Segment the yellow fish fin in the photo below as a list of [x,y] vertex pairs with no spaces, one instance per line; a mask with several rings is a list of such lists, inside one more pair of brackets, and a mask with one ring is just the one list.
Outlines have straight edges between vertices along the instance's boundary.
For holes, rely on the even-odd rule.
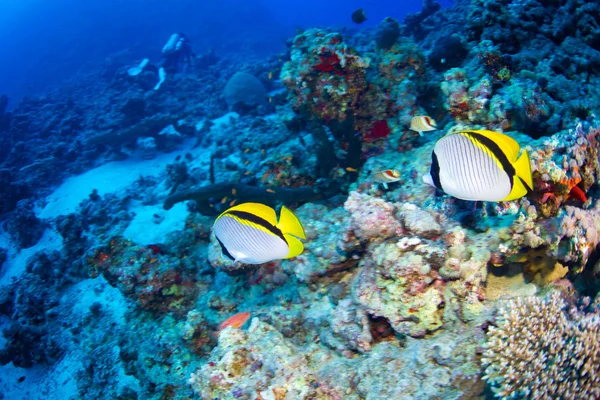
[[527,151],[524,151],[518,159],[513,165],[515,169],[515,175],[513,178],[513,186],[511,191],[507,197],[503,201],[515,200],[524,196],[533,190],[533,183],[530,160]]
[[280,217],[279,222],[276,226],[285,234],[290,234],[303,239],[307,239],[302,225],[299,220],[289,209],[284,206],[282,206],[280,213]]
[[514,178],[512,190],[511,191],[507,197],[501,200],[502,201],[508,201],[518,199],[525,196],[529,191],[522,180],[517,176],[514,177]]
[[273,226],[277,225],[276,213],[274,209],[270,207],[263,204],[257,203],[242,203],[231,208],[226,211],[221,215],[231,211],[240,211],[249,213],[261,218],[266,221]]
[[304,245],[303,244],[300,240],[293,236],[289,234],[285,233],[284,236],[287,242],[289,247],[289,251],[285,258],[291,258],[297,256],[302,253],[304,249]]
[[529,192],[533,190],[533,180],[532,176],[531,165],[528,153],[525,149],[520,157],[516,161],[513,165],[515,169],[515,175],[522,180],[527,187]]
[[501,133],[487,130],[475,130],[471,131],[486,137],[496,143],[501,149],[507,157],[510,162],[514,162],[519,154],[520,146],[518,142],[509,136]]

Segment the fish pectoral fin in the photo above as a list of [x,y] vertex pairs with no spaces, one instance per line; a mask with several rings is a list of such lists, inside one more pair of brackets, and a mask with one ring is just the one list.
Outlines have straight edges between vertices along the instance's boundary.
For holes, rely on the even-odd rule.
[[283,258],[287,258],[286,259],[295,257],[302,253],[304,249],[304,246],[302,242],[294,236],[291,235],[286,233],[284,236],[287,242],[289,247],[289,251],[288,254]]
[[420,131],[418,132],[421,137],[423,137],[424,136],[422,131]]
[[302,239],[306,239],[305,232],[301,223],[294,213],[284,206],[281,207],[279,222],[276,226],[285,234],[289,234],[293,235]]
[[533,183],[531,167],[530,159],[529,158],[528,153],[525,149],[521,155],[514,164],[514,167],[516,172],[516,176],[520,178],[523,182],[529,191],[533,191]]

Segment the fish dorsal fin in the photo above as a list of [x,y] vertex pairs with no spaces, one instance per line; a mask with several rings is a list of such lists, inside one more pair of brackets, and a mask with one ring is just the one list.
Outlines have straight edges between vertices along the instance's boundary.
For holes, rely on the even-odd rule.
[[221,215],[225,214],[232,211],[239,211],[249,213],[254,215],[266,221],[273,226],[276,226],[277,222],[275,210],[272,208],[263,204],[257,203],[252,203],[243,203],[230,208]]
[[302,225],[297,217],[289,209],[284,206],[281,207],[279,222],[276,226],[285,234],[290,234],[303,239],[307,239]]
[[471,131],[486,137],[494,142],[499,146],[506,156],[510,162],[516,162],[519,153],[520,146],[516,140],[507,135],[497,132],[486,130],[474,130]]
[[289,250],[288,254],[284,257],[287,259],[287,258],[291,258],[297,256],[303,252],[304,248],[304,246],[302,242],[298,239],[290,234],[285,233],[284,236],[288,244]]

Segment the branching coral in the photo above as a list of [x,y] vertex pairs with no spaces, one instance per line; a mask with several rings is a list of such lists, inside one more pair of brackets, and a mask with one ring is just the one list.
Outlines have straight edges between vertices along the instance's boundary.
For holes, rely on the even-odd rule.
[[497,327],[490,327],[488,334],[489,339],[482,361],[486,367],[484,379],[488,380],[497,396],[505,399],[520,398],[543,399],[567,399],[600,398],[600,317],[598,313],[584,313],[575,309],[566,310],[567,302],[556,293],[548,300],[532,297],[514,300],[499,311],[500,323]]

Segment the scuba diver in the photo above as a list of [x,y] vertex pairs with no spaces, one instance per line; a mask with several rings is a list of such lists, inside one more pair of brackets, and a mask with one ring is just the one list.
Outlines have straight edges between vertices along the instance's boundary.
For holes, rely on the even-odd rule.
[[[158,90],[165,79],[167,73],[176,73],[187,66],[191,68],[195,55],[192,50],[190,42],[186,35],[182,33],[173,33],[162,49],[162,55],[163,61],[161,65],[158,69],[158,73],[159,81],[153,89]],[[156,70],[156,67],[150,64],[149,59],[145,59],[136,67],[130,68],[127,73],[131,76],[135,76],[147,68]]]
[[179,68],[186,65],[191,66],[193,65],[193,58],[195,55],[192,50],[190,42],[186,35],[182,33],[173,33],[163,48],[162,53],[164,60],[161,67],[168,73],[173,73],[178,72]]

